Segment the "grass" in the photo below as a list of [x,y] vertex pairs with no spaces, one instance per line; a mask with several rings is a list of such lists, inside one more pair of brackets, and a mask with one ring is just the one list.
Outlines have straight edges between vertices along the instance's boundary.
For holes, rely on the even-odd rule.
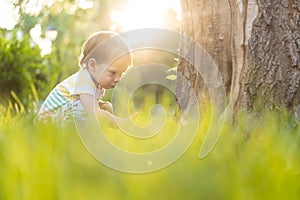
[[[14,113],[12,105],[9,109],[0,105],[0,199],[18,199],[27,200],[39,199],[47,200],[60,199],[85,200],[102,199],[106,200],[163,199],[300,199],[300,167],[299,122],[295,121],[286,113],[266,112],[260,120],[250,118],[249,114],[241,113],[237,118],[235,127],[226,122],[220,139],[211,153],[205,159],[198,159],[198,153],[209,122],[206,117],[201,121],[199,131],[193,143],[180,159],[171,165],[155,172],[143,174],[133,174],[120,172],[107,167],[90,155],[82,143],[74,126],[68,125],[63,127],[53,124],[33,123],[33,115],[29,113]],[[121,132],[113,129],[113,134],[108,137],[122,147],[132,151],[139,151],[160,147],[172,139],[169,133],[176,128],[176,124],[170,122],[161,135],[149,141],[135,141],[124,136],[117,137]],[[142,116],[138,116],[138,120],[143,121]],[[172,121],[170,115],[168,120]]]

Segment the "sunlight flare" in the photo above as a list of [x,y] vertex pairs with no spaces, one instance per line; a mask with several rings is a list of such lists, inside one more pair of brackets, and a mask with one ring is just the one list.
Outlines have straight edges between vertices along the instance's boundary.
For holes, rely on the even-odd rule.
[[173,10],[177,15],[176,19],[180,21],[180,5],[179,0],[168,0],[164,1],[158,0],[128,0],[128,3],[119,9],[111,12],[110,17],[113,23],[114,23],[111,28],[112,29],[120,28],[122,31],[126,31],[141,28],[163,28],[163,24],[164,18],[168,11],[169,10]]

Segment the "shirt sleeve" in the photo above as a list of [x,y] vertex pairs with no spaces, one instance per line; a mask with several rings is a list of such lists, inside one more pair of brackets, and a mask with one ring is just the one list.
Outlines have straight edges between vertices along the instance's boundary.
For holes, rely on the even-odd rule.
[[94,96],[96,95],[96,87],[87,71],[81,70],[72,78],[74,79],[70,81],[74,83],[68,83],[72,86],[73,84],[72,90],[70,90],[72,96],[77,95],[84,94],[88,94]]

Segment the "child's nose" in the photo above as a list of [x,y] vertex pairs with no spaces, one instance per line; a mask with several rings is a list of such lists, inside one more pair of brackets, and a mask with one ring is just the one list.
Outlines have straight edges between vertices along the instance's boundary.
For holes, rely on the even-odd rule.
[[120,76],[117,76],[114,78],[114,82],[118,83],[120,80]]

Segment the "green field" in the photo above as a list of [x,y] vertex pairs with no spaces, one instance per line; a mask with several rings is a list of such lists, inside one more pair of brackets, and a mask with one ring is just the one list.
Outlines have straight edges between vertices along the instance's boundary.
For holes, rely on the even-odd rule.
[[[211,153],[203,159],[198,158],[199,150],[203,140],[209,121],[205,116],[200,122],[197,136],[192,144],[182,157],[172,164],[160,170],[144,174],[133,174],[116,171],[97,161],[86,149],[82,143],[74,126],[68,125],[63,127],[53,124],[33,123],[33,114],[27,113],[12,113],[12,108],[6,108],[2,106],[0,118],[0,199],[45,200],[61,199],[84,200],[102,199],[106,200],[167,199],[300,199],[300,166],[299,123],[285,113],[268,112],[259,119],[250,118],[248,114],[239,114],[234,126],[226,122],[221,136],[217,144]],[[117,137],[118,130],[109,128],[114,133],[108,133],[109,138],[122,147],[133,151],[146,150],[148,145],[150,149],[162,145],[172,138],[169,134],[176,128],[176,124],[170,123],[163,135],[149,142],[141,141],[142,145],[136,141],[123,137]]]

